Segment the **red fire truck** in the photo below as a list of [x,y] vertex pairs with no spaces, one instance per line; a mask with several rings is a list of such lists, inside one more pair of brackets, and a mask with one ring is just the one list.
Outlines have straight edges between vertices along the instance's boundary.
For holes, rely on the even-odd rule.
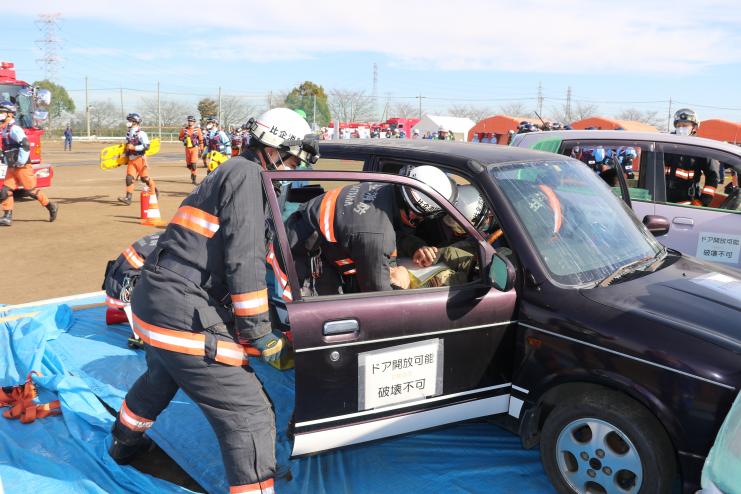
[[[0,64],[0,101],[9,101],[17,105],[18,111],[15,117],[17,123],[24,129],[30,145],[30,159],[37,177],[37,184],[39,188],[50,187],[53,174],[52,165],[42,164],[41,149],[41,137],[44,133],[43,127],[49,116],[48,108],[52,94],[47,90],[35,87],[24,81],[17,79],[14,64],[3,60]],[[0,166],[0,187],[3,183],[5,175],[4,168]]]

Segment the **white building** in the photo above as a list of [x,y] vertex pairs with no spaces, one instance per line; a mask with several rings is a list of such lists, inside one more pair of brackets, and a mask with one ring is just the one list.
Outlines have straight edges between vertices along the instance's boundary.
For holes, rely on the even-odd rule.
[[448,132],[452,132],[456,141],[467,141],[469,130],[475,125],[474,121],[468,118],[446,116],[434,115],[424,115],[421,121],[416,124],[413,128],[418,130],[422,136],[428,131],[436,134],[441,127],[445,128]]

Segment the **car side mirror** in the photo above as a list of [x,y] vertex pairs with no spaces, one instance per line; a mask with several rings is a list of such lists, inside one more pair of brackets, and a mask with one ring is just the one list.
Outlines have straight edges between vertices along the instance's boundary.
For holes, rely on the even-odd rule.
[[515,270],[511,262],[499,254],[495,253],[490,264],[488,277],[491,285],[496,289],[503,292],[509,291],[514,286],[515,276]]
[[646,228],[655,236],[659,236],[664,235],[669,232],[670,226],[669,220],[666,217],[658,215],[645,215],[642,221]]
[[36,94],[36,101],[37,105],[45,107],[49,106],[51,102],[51,92],[46,89],[39,89]]

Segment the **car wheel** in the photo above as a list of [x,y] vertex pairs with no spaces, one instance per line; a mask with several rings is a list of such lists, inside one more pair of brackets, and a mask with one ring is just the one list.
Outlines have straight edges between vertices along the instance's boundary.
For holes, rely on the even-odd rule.
[[662,494],[670,492],[676,475],[676,463],[674,449],[665,431],[655,417],[642,405],[618,392],[602,391],[581,396],[574,402],[558,404],[548,416],[541,432],[541,458],[546,472],[554,486],[563,494]]

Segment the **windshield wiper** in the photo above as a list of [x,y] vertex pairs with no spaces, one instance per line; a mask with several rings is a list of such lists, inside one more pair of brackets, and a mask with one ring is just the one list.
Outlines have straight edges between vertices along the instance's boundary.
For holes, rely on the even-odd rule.
[[634,261],[633,261],[618,268],[598,283],[598,286],[606,287],[616,279],[632,271],[637,270],[640,265],[644,264],[648,261],[653,261],[657,256],[647,256]]

